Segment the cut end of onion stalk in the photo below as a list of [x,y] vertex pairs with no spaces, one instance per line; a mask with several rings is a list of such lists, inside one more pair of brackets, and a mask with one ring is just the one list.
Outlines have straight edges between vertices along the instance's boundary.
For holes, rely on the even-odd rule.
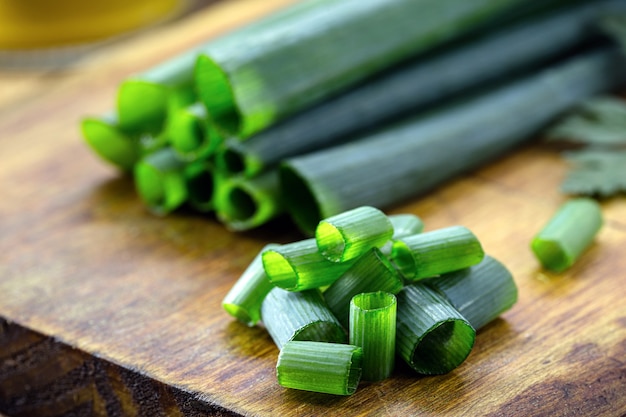
[[137,79],[129,79],[121,83],[118,91],[117,102],[117,111],[119,115],[119,122],[122,129],[129,132],[146,133],[158,133],[161,129],[168,109],[169,89],[162,85]]
[[164,215],[172,211],[177,208],[185,202],[188,196],[187,187],[183,171],[183,164],[174,157],[170,149],[165,148],[147,156],[136,164],[134,170],[134,178],[136,187],[139,195],[149,209],[155,214],[160,215]]
[[214,197],[216,186],[216,181],[213,168],[209,163],[202,161],[200,162],[192,163],[187,166],[185,170],[185,176],[189,203],[192,207],[201,212],[208,212],[214,209]]
[[225,132],[230,135],[237,135],[242,128],[242,119],[231,83],[227,75],[219,65],[207,55],[199,55],[196,62],[195,69],[195,76],[197,91],[199,98],[206,108],[209,116],[220,130]]
[[140,157],[141,153],[141,148],[139,142],[129,137],[120,131],[117,125],[102,118],[91,117],[81,120],[81,131],[86,142],[95,153],[103,160],[113,165],[123,171],[130,172]]
[[235,139],[231,139],[226,142],[222,149],[218,150],[215,155],[215,162],[217,167],[222,171],[230,175],[242,175],[248,178],[254,177],[260,174],[267,168],[260,159],[245,149],[245,143]]

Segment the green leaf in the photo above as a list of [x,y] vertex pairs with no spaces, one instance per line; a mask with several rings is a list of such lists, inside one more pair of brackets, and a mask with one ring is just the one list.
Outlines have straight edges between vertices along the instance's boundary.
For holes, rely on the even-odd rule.
[[571,165],[571,169],[561,186],[562,191],[569,194],[608,197],[620,193],[626,192],[626,150],[608,150],[589,148],[584,150],[564,153],[564,156]]
[[547,132],[547,138],[552,141],[562,141],[593,145],[621,146],[626,144],[626,101],[615,97],[598,97],[583,103],[577,111],[561,120]]

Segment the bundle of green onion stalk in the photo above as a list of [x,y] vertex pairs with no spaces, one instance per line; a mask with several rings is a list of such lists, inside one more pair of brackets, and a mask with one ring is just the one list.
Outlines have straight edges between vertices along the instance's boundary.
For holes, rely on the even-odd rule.
[[84,118],[81,128],[87,143],[101,158],[133,176],[139,196],[152,212],[164,215],[185,205],[201,212],[213,212],[231,231],[255,228],[287,212],[303,232],[311,234],[319,220],[361,205],[388,207],[429,190],[443,182],[499,156],[523,142],[564,111],[590,97],[620,87],[626,60],[595,25],[605,15],[626,11],[626,0],[551,0],[532,5],[522,0],[304,0],[268,17],[185,52],[121,83],[115,109],[105,116]]
[[380,381],[392,375],[397,355],[419,374],[432,375],[448,373],[460,365],[471,352],[477,330],[513,306],[517,299],[517,288],[509,271],[495,259],[486,255],[476,236],[465,227],[457,226],[426,232],[420,219],[410,214],[388,216],[372,206],[363,206],[326,218],[318,223],[314,238],[281,245],[267,245],[257,256],[224,298],[222,306],[230,315],[251,327],[261,321],[280,350],[276,367],[278,384],[288,388],[348,396],[355,392],[360,381]]

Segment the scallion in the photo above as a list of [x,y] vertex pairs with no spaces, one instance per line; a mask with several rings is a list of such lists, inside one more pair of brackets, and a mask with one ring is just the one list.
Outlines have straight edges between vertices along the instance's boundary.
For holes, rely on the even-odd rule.
[[397,332],[396,345],[398,354],[418,373],[430,375],[448,373],[460,365],[467,357],[471,351],[475,338],[475,330],[465,318],[455,309],[451,306],[444,296],[424,285],[417,283],[406,287],[397,294]]
[[347,339],[346,332],[328,308],[319,290],[316,289],[298,292],[291,292],[278,288],[273,288],[266,296],[261,305],[261,319],[265,327],[275,343],[280,350],[289,341],[294,340],[319,341],[326,342],[345,343]]
[[277,380],[282,387],[338,395],[351,395],[356,391],[361,377],[362,349],[356,346],[345,344],[314,342],[304,342],[292,341],[285,344],[279,355],[276,367]]
[[623,74],[626,70],[626,62],[618,48],[601,48],[583,54],[532,75],[445,107],[428,115],[413,117],[352,142],[286,160],[280,169],[281,183],[284,190],[287,209],[304,233],[312,233],[321,219],[363,205],[385,208],[427,191],[439,184],[492,159],[517,146],[558,115],[584,99],[615,88],[624,83]]
[[454,226],[423,233],[404,237],[393,242],[391,256],[394,263],[405,278],[413,281],[426,278],[461,269],[477,264],[484,258],[484,252],[482,246],[476,236],[468,228],[461,226]]
[[531,243],[531,249],[543,267],[555,272],[561,272],[571,267],[580,256],[590,245],[603,224],[601,208],[595,200],[587,198],[576,198],[567,201],[562,205],[544,227],[533,239]]
[[272,244],[267,244],[252,261],[224,298],[221,305],[228,314],[249,326],[254,326],[261,318],[261,306],[265,298],[273,286],[269,281],[262,266],[261,255],[262,251],[276,245]]
[[375,292],[373,293],[361,293],[352,298],[350,305],[349,338],[349,343],[363,348],[362,379],[366,381],[379,381],[390,376],[395,364],[396,314],[397,306],[396,297],[392,294],[384,292]]
[[123,132],[119,126],[117,116],[111,113],[100,117],[90,117],[84,118],[81,122],[81,131],[86,142],[95,153],[102,159],[123,171],[131,172],[136,162],[141,158],[142,152],[141,145],[138,140]]
[[213,211],[215,207],[215,203],[214,199],[215,191],[218,187],[218,181],[213,164],[205,160],[190,162],[184,167],[184,176],[186,183],[188,198],[188,202],[191,207],[200,212],[208,212]]
[[318,225],[315,232],[315,238],[321,254],[328,259],[334,262],[341,262],[355,258],[369,249],[375,247],[381,247],[393,236],[393,227],[387,216],[381,210],[368,206],[362,206],[321,220]]
[[169,118],[167,125],[167,130],[170,140],[172,148],[183,158],[187,160],[192,160],[208,157],[216,151],[222,142],[222,137],[207,119],[206,110],[203,105],[196,103],[192,105],[173,112]]

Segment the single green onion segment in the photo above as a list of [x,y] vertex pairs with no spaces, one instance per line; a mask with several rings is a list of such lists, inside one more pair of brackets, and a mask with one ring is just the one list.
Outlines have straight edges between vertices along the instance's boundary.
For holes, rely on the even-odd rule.
[[222,141],[222,138],[207,119],[206,110],[203,105],[197,103],[188,107],[180,109],[172,113],[167,124],[167,131],[173,148],[184,160],[193,160],[210,156],[217,150]]
[[600,205],[594,200],[587,198],[575,198],[564,203],[543,228],[533,239],[531,243],[531,249],[543,267],[554,272],[561,272],[571,267],[580,256],[590,245],[603,224],[602,214]]
[[408,236],[421,233],[424,228],[423,220],[419,217],[413,214],[397,214],[393,215],[388,215],[389,221],[391,222],[393,229],[393,234],[390,241],[389,241],[381,248],[381,252],[387,256],[390,256],[392,248],[393,241]]
[[188,196],[188,201],[189,205],[198,211],[203,212],[209,212],[215,209],[214,197],[218,182],[214,170],[214,166],[209,161],[202,160],[189,163],[185,166],[185,172],[184,174]]
[[613,91],[623,83],[623,74],[626,69],[622,53],[615,48],[597,48],[557,63],[523,77],[451,103],[445,104],[426,114],[417,114],[394,124],[361,136],[352,141],[283,160],[279,169],[287,210],[300,229],[306,233],[312,233],[320,220],[356,207],[367,205],[384,208],[393,206],[409,198],[425,193],[440,184],[487,162],[531,138],[556,116],[585,100],[604,92]]
[[139,79],[128,79],[121,83],[118,90],[117,103],[117,110],[119,115],[121,127],[127,131],[137,133],[156,133],[161,130],[167,113],[168,106],[169,88]]
[[296,341],[286,343],[279,355],[276,367],[277,380],[280,385],[287,388],[339,395],[351,395],[356,391],[361,377],[361,366],[363,358],[363,352],[361,348],[353,345],[332,343]]
[[426,285],[442,294],[472,326],[477,330],[496,318],[501,314],[511,308],[517,300],[518,294],[516,285],[510,272],[502,263],[487,254],[484,259],[478,264],[465,269],[445,274],[441,276],[423,281]]
[[139,195],[149,209],[154,213],[160,215],[166,214],[174,210],[180,206],[186,201],[188,196],[187,185],[184,172],[185,168],[185,164],[180,160],[171,148],[164,148],[147,155],[143,158],[135,165],[134,174],[135,185]]
[[81,129],[84,139],[93,151],[103,160],[113,165],[123,171],[130,172],[141,155],[141,148],[140,143],[121,131],[118,125],[116,116],[111,114],[100,117],[87,117],[81,121]]
[[250,326],[254,326],[261,318],[261,306],[265,298],[273,287],[269,281],[262,266],[261,255],[262,251],[276,245],[272,244],[268,244],[259,252],[227,294],[222,302],[222,306],[227,313],[238,320]]
[[284,212],[278,178],[277,171],[269,171],[253,178],[247,178],[239,176],[225,178],[216,193],[215,205],[218,218],[231,230],[239,231],[246,230],[259,226],[278,216]]
[[379,381],[390,376],[393,370],[395,362],[396,319],[397,303],[395,295],[384,292],[376,292],[372,293],[362,293],[355,296],[350,303],[349,343],[363,348],[362,379],[366,381]]
[[418,280],[465,268],[479,263],[484,258],[484,252],[482,246],[474,234],[468,229],[462,226],[454,226],[406,237],[393,241],[391,257],[394,263],[404,277],[409,280]]
[[381,247],[393,236],[393,227],[387,216],[381,211],[373,207],[363,206],[327,218],[319,222],[315,232],[315,238],[321,254],[332,262],[342,262],[357,257],[365,251],[373,247]]
[[280,350],[288,341],[297,340],[343,343],[347,341],[346,332],[328,308],[319,290],[316,289],[298,292],[290,292],[274,287],[266,296],[261,305],[261,319],[271,337]]
[[206,106],[213,120],[226,131],[241,138],[245,138],[304,108],[349,86],[378,71],[417,53],[429,50],[452,39],[476,30],[492,19],[526,3],[522,0],[460,2],[456,0],[432,0],[416,2],[412,0],[348,0],[339,2],[332,0],[305,1],[303,6],[295,6],[304,12],[290,14],[289,19],[276,19],[274,23],[240,33],[237,42],[218,42],[205,54],[201,54],[196,63],[195,78],[199,96]]
[[444,374],[453,370],[465,360],[471,351],[475,338],[475,330],[465,318],[440,294],[424,285],[418,283],[407,286],[397,294],[397,306],[396,351],[417,373],[429,375]]
[[291,291],[300,291],[313,288],[317,288],[332,284],[351,266],[353,262],[345,262],[339,263],[329,261],[319,253],[315,239],[312,238],[286,244],[264,251],[262,258],[264,267],[270,281],[276,286]]
[[350,315],[350,301],[356,294],[381,291],[395,294],[401,290],[403,286],[402,280],[395,268],[377,248],[373,248],[359,257],[346,272],[324,291],[324,297],[331,310],[344,327],[348,328]]
[[219,169],[232,175],[243,175],[247,177],[253,177],[265,170],[270,169],[268,164],[266,164],[255,155],[247,151],[246,146],[247,142],[243,142],[235,138],[230,138],[222,143],[225,144],[215,153],[216,164]]

